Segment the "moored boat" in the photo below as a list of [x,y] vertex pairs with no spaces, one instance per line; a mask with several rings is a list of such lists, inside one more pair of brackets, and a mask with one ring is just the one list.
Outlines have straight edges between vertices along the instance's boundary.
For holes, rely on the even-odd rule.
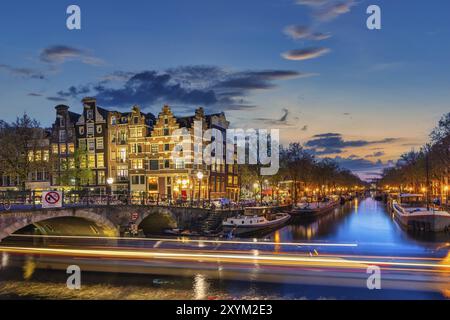
[[278,212],[280,208],[272,207],[253,207],[249,208],[245,208],[243,215],[227,218],[222,223],[224,233],[231,233],[235,235],[242,235],[249,234],[278,227],[286,223],[291,217],[288,213]]
[[446,232],[450,231],[450,213],[446,211],[425,204],[423,200],[423,195],[417,194],[400,194],[397,200],[393,200],[391,207],[396,221],[403,227],[409,230],[425,232]]
[[294,207],[289,213],[295,218],[309,218],[319,216],[328,212],[335,208],[339,205],[339,201],[332,199],[325,199],[325,201],[305,203],[301,203]]

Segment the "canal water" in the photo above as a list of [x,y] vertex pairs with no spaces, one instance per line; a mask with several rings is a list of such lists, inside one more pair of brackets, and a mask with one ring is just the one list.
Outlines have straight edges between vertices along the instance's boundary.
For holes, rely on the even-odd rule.
[[[201,273],[191,277],[140,275],[131,275],[119,273],[90,273],[83,276],[83,289],[79,291],[66,290],[65,283],[67,276],[65,272],[33,269],[30,260],[25,259],[21,268],[9,267],[3,255],[0,267],[0,299],[18,298],[23,299],[35,298],[48,299],[389,299],[393,298],[408,299],[441,299],[449,298],[445,292],[420,292],[414,291],[378,290],[372,291],[361,289],[333,286],[292,284],[288,281],[280,282],[243,281],[212,279]],[[378,202],[369,198],[349,203],[316,220],[292,223],[262,237],[273,242],[311,242],[344,243],[357,245],[350,254],[388,256],[440,257],[448,255],[450,239],[449,235],[429,236],[408,233],[399,227],[382,202]]]

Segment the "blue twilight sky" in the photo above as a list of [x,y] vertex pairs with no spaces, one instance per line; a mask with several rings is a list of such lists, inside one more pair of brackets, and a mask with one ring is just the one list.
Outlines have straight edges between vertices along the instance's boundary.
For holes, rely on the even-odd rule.
[[[185,114],[202,105],[210,112],[225,110],[234,127],[280,128],[282,142],[299,141],[319,156],[336,158],[341,164],[365,176],[369,176],[396,160],[400,154],[424,143],[430,131],[444,113],[449,112],[450,82],[450,2],[446,0],[414,1],[394,0],[162,0],[30,1],[2,1],[0,16],[0,118],[9,121],[25,111],[47,126],[54,120],[54,105],[62,103],[70,105],[72,111],[80,111],[82,96],[96,96],[103,107],[127,111],[136,103],[146,111],[158,113],[163,104],[170,104],[178,115]],[[382,30],[371,31],[366,28],[366,8],[373,3],[382,9]],[[66,27],[66,9],[71,3],[81,7],[82,30],[69,31]]]

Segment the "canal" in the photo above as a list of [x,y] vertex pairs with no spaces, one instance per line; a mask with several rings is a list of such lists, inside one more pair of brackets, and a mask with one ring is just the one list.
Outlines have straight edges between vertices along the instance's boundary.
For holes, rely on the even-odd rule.
[[[292,269],[279,268],[269,274],[258,273],[260,266],[256,262],[244,277],[238,275],[238,267],[224,271],[219,268],[220,277],[210,275],[211,264],[183,276],[161,274],[138,274],[126,273],[117,266],[114,272],[83,272],[82,283],[82,290],[74,291],[66,289],[66,273],[49,263],[46,269],[35,268],[41,257],[34,255],[15,256],[2,252],[0,268],[0,299],[16,298],[71,299],[395,299],[448,299],[450,295],[450,286],[448,270],[444,277],[437,280],[438,285],[415,290],[413,285],[406,291],[405,286],[397,287],[393,285],[381,290],[369,290],[361,286],[346,285],[334,280],[334,270],[316,272],[317,281],[309,281],[292,276]],[[441,261],[449,261],[449,235],[429,236],[408,233],[400,228],[387,211],[385,205],[371,198],[355,200],[316,220],[291,223],[254,241],[266,241],[275,244],[256,248],[250,242],[233,244],[209,245],[205,248],[218,251],[228,249],[244,252],[258,252],[284,253],[319,257],[323,255],[341,257],[350,256],[370,256],[383,257],[384,261],[394,261],[398,256],[407,259]],[[138,240],[119,242],[118,246],[144,249],[149,246],[149,242]],[[336,247],[308,246],[296,246],[295,243],[336,244]],[[421,281],[417,277],[407,274],[406,278],[412,281]],[[349,245],[340,248],[339,244]]]

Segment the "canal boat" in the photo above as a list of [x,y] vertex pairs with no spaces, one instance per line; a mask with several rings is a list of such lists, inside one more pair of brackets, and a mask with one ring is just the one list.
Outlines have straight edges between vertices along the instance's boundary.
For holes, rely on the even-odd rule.
[[391,207],[396,221],[403,227],[409,230],[425,232],[446,232],[450,231],[450,213],[427,204],[422,194],[400,194],[397,200],[392,200]]
[[243,235],[250,234],[266,230],[274,229],[288,222],[291,217],[288,213],[279,212],[279,207],[249,207],[244,209],[244,214],[228,218],[222,222],[223,232],[227,234],[238,235]]
[[303,203],[298,204],[289,212],[294,218],[310,218],[319,216],[331,211],[338,206],[340,202],[335,199],[326,198],[324,201],[317,202]]

